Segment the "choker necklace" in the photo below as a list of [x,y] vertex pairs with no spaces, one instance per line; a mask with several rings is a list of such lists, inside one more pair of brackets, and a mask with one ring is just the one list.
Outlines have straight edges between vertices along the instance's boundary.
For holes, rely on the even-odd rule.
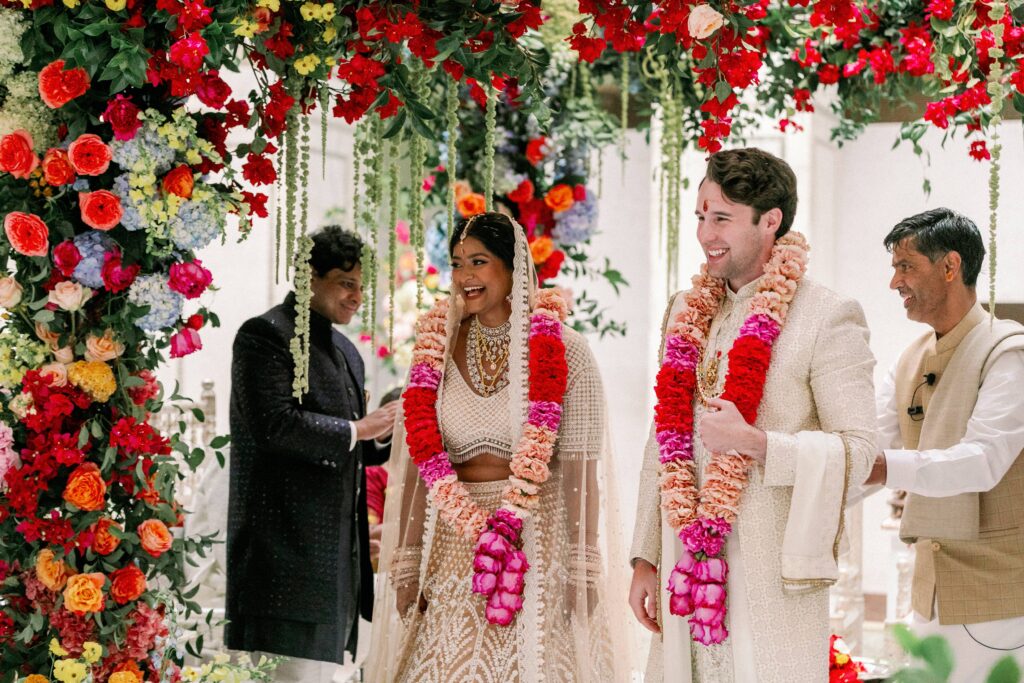
[[472,317],[467,338],[467,364],[471,382],[475,391],[482,396],[488,397],[504,388],[508,384],[507,363],[509,354],[511,321],[507,321],[499,326],[492,328],[482,325],[476,315]]

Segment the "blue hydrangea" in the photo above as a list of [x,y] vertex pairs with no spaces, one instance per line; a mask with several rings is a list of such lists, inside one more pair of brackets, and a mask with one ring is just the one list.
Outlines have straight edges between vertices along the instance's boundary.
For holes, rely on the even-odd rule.
[[149,123],[142,127],[130,141],[113,141],[111,145],[114,162],[124,169],[133,169],[140,160],[147,159],[152,166],[155,173],[159,175],[169,171],[175,160],[176,153]]
[[72,189],[77,192],[82,192],[89,191],[90,187],[89,181],[84,178],[78,178],[72,185]]
[[595,195],[588,191],[586,200],[575,202],[568,210],[555,213],[556,224],[553,234],[554,239],[559,243],[566,246],[588,241],[593,235],[597,225],[598,209]]
[[223,231],[225,220],[225,212],[220,203],[215,201],[204,202],[186,201],[180,207],[178,213],[170,222],[170,239],[179,250],[196,250],[204,248]]
[[445,238],[447,218],[447,212],[445,208],[435,213],[425,231],[425,249],[428,263],[436,267],[443,282],[450,276],[450,261],[447,242]]
[[83,258],[76,267],[72,275],[75,280],[83,285],[95,289],[103,288],[102,271],[104,263],[104,254],[114,247],[114,241],[104,233],[96,230],[92,230],[74,237],[73,242]]
[[134,231],[146,228],[137,206],[130,198],[130,188],[128,174],[121,174],[114,179],[113,192],[120,197],[123,213],[120,224],[130,231]]
[[135,322],[136,326],[144,330],[154,332],[173,326],[180,318],[183,301],[183,296],[169,288],[165,275],[157,274],[139,276],[131,286],[128,293],[128,300],[132,303],[139,306],[150,306],[149,311]]

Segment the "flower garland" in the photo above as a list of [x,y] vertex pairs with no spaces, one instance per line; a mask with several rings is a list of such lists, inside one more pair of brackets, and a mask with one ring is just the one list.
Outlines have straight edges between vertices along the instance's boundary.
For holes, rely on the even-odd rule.
[[491,623],[507,627],[522,608],[526,572],[529,566],[522,544],[523,522],[538,505],[540,487],[550,476],[549,463],[559,428],[568,373],[561,325],[567,315],[567,305],[556,290],[541,290],[532,314],[528,344],[529,356],[528,418],[521,438],[512,457],[510,481],[503,492],[501,506],[490,514],[473,501],[452,467],[444,447],[437,418],[436,405],[446,352],[445,324],[449,306],[449,299],[440,299],[418,322],[409,385],[403,395],[407,442],[412,459],[428,489],[430,498],[442,518],[466,538],[475,540],[473,591],[487,597],[486,618]]
[[[655,420],[661,465],[661,504],[668,521],[685,546],[669,578],[670,612],[678,616],[693,615],[689,625],[694,639],[705,645],[721,643],[729,636],[724,623],[728,566],[721,554],[737,514],[740,497],[746,485],[749,461],[743,456],[715,453],[706,469],[704,485],[698,490],[693,456],[694,400],[697,366],[706,346],[709,330],[724,294],[725,282],[707,275],[706,267],[693,280],[693,287],[685,296],[683,309],[676,315],[666,337],[663,361],[658,374],[656,392],[658,398]],[[777,240],[750,307],[750,311],[729,354],[729,365],[722,398],[734,403],[748,424],[755,421],[770,363],[772,346],[781,332],[793,296],[806,268],[808,246],[802,234],[791,232]]]

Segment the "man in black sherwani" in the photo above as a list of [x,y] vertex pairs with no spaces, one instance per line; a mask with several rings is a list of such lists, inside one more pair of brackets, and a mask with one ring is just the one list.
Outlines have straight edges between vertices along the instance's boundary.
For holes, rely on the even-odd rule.
[[391,436],[397,402],[366,415],[363,362],[354,345],[331,325],[349,323],[362,303],[361,240],[354,234],[332,225],[313,235],[309,378],[309,391],[300,402],[292,396],[293,360],[289,349],[296,317],[294,292],[283,303],[244,323],[234,339],[230,420],[232,437],[227,554],[227,610],[226,645],[232,649],[279,654],[293,658],[278,670],[277,681],[329,682],[347,652],[356,653],[358,616],[371,619],[373,590],[369,552],[364,467],[385,462],[391,448],[376,441]]

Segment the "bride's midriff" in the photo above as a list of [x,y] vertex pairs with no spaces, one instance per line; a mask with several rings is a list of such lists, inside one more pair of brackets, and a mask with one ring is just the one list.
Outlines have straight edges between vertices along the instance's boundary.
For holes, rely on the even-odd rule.
[[463,463],[452,463],[453,468],[461,481],[473,483],[489,482],[507,479],[511,473],[509,460],[489,453],[483,453]]

